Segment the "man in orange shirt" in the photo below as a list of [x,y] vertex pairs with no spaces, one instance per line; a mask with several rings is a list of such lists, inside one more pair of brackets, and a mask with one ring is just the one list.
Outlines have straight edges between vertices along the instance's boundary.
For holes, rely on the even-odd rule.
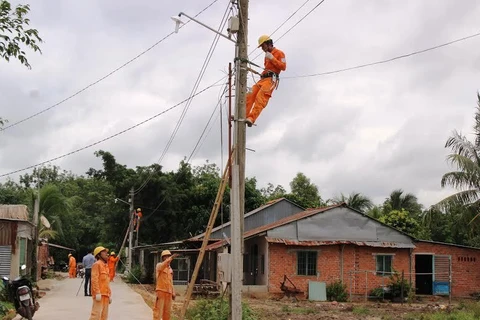
[[171,310],[172,302],[175,298],[175,293],[173,285],[173,271],[170,265],[171,261],[178,255],[176,254],[172,255],[169,250],[164,250],[161,254],[162,262],[157,264],[156,269],[156,291],[157,297],[154,305],[153,314],[153,320],[171,320]]
[[109,271],[107,263],[108,257],[108,249],[101,246],[94,249],[94,255],[97,260],[92,266],[91,277],[91,291],[93,302],[90,320],[107,320],[109,305],[112,302],[109,275]]
[[252,87],[252,92],[247,95],[246,102],[246,122],[249,127],[253,125],[264,108],[266,107],[274,89],[278,86],[279,76],[280,72],[286,70],[286,63],[285,54],[280,50],[273,46],[273,40],[267,35],[262,35],[258,41],[258,47],[262,49],[265,53],[264,66],[264,70],[261,75],[261,79]]
[[115,273],[116,273],[115,268],[116,270],[116,264],[120,258],[115,256],[115,252],[112,251],[108,260],[108,266],[109,270],[110,280],[112,282],[114,281]]
[[74,255],[70,254],[68,255],[69,259],[69,278],[76,278],[76,259],[72,256]]

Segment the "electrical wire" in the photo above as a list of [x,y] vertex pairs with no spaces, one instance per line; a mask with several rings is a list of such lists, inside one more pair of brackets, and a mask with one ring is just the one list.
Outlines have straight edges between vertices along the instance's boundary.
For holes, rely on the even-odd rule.
[[[160,157],[156,163],[159,164],[162,162],[175,138],[190,106],[193,100],[194,95],[204,75],[218,43],[220,35],[216,33],[214,39],[211,45],[195,83],[191,93],[191,99],[187,102],[178,121]],[[152,178],[155,173],[155,170],[152,170],[147,178],[134,192],[135,195],[142,191],[147,185]],[[218,28],[219,32],[227,23],[228,11],[231,5],[228,1],[227,7]]]
[[397,56],[391,58],[370,63],[363,64],[351,67],[325,72],[304,75],[283,77],[282,79],[288,79],[303,78],[321,76],[339,73],[353,70],[367,67],[382,64],[388,63],[393,61],[409,57],[431,51],[463,41],[476,37],[480,36],[480,32],[475,34],[464,37],[438,45],[421,50],[416,51],[409,53]]
[[[291,27],[278,38],[274,41],[277,42],[281,39],[293,29],[314,11],[322,4],[326,1],[325,0],[321,0],[319,3],[308,12],[298,21]],[[253,61],[259,57],[262,53],[260,53],[252,59],[250,60]],[[292,17],[290,17],[286,20],[288,20]],[[301,7],[297,10],[298,11]],[[282,26],[284,24],[283,22]]]
[[[194,149],[191,154],[187,162],[187,164],[189,163],[192,158],[193,153],[194,155],[195,150],[200,148],[202,144],[200,142],[204,136],[207,128],[211,121],[212,117],[212,115],[207,122],[207,123],[195,145]],[[158,210],[160,207],[165,201],[167,197],[165,196],[155,208],[149,215],[142,219],[142,221],[144,221],[152,216],[155,212],[159,211],[163,211],[162,210]],[[228,91],[228,87],[224,90],[222,90],[222,92],[219,98],[212,114],[214,114],[216,111],[223,98],[223,94]],[[176,183],[178,180],[178,175],[174,182]],[[206,134],[207,134],[207,136],[210,131],[210,129]],[[198,147],[200,143],[200,147],[197,149],[197,145]]]
[[[17,121],[0,129],[0,131],[4,131],[9,129],[29,120],[42,114],[64,103],[80,94],[113,75],[125,67],[138,59],[150,51],[171,36],[176,32],[173,31],[165,36],[161,39],[134,57],[99,79],[91,83],[62,100],[42,110],[27,117]],[[195,18],[211,7],[214,4],[220,0],[215,0],[207,6],[194,16]],[[189,20],[184,24],[179,27],[181,28],[188,24],[192,20]]]
[[[61,159],[79,152],[94,146],[118,136],[138,127],[174,109],[187,102],[191,98],[189,97],[173,106],[158,113],[151,117],[121,131],[102,139],[95,142],[62,155],[24,168],[16,170],[0,175],[0,178],[7,176],[30,169]],[[211,85],[206,87],[194,95],[197,96],[214,87],[220,82],[227,77],[223,77]]]

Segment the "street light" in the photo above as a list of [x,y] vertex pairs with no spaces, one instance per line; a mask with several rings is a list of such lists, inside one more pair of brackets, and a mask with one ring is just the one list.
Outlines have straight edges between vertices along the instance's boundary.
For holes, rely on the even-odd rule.
[[[174,16],[170,18],[176,23],[175,28],[175,33],[179,33],[178,32],[180,25],[180,24],[184,24],[184,22],[182,22],[180,18],[182,15],[199,24],[206,28],[231,41],[235,43],[237,42],[234,40],[229,36],[227,36],[220,32],[197,20],[193,18],[182,12],[180,12],[178,16],[178,18]],[[229,35],[238,31],[238,23],[232,22],[235,21],[236,17],[231,17],[230,24],[228,31],[229,31]]]
[[116,203],[119,201],[124,203],[128,205],[130,205],[130,203],[118,198],[115,198],[114,201]]

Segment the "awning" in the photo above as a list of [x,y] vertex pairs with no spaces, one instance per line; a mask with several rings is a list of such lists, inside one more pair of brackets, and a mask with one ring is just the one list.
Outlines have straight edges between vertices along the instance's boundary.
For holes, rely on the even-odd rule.
[[70,248],[54,244],[50,243],[48,243],[48,247],[49,246],[61,249],[73,251],[77,251],[74,249]]

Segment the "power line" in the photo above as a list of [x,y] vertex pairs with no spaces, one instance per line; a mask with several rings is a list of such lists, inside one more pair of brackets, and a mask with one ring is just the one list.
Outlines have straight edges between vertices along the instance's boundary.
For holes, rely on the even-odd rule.
[[[74,154],[111,139],[125,133],[150,121],[174,109],[187,102],[191,98],[189,97],[180,102],[173,106],[153,116],[134,125],[114,134],[90,144],[75,150],[48,160],[20,169],[3,174],[0,175],[0,178],[3,177],[37,167],[48,163],[54,161],[61,159]],[[220,82],[226,78],[223,77],[219,80],[218,80],[213,84],[203,89],[194,95],[197,96],[208,90],[213,87],[217,86],[218,82]]]
[[[185,106],[175,127],[160,157],[156,163],[160,164],[163,160],[167,153],[176,136],[190,106],[193,100],[194,95],[204,75],[218,43],[220,36],[216,34],[205,59],[203,63],[202,67],[192,90],[190,98]],[[134,194],[137,194],[143,190],[154,175],[155,171],[154,169],[147,178],[141,185],[141,186],[134,191]],[[228,2],[227,7],[218,28],[219,31],[224,27],[227,22],[228,11],[230,7],[230,2]]]
[[[145,54],[150,51],[176,32],[173,31],[143,51],[133,58],[129,60],[109,73],[95,81],[91,83],[85,87],[77,91],[73,94],[62,100],[46,108],[23,119],[22,119],[0,129],[0,131],[4,131],[18,125],[42,114],[64,103],[87,90],[111,76],[138,59]],[[215,0],[193,17],[195,18],[208,9],[219,0]],[[192,20],[188,20],[185,24],[179,27],[182,28]]]
[[[304,3],[285,20],[269,35],[270,37],[272,36],[284,25],[300,10],[311,0],[306,0]],[[256,46],[255,49],[250,52],[249,56],[253,54],[257,49],[258,51],[258,46]]]
[[386,63],[405,58],[420,54],[447,46],[456,43],[480,36],[480,32],[472,35],[461,38],[445,43],[410,53],[401,55],[387,59],[374,62],[370,63],[363,64],[351,67],[326,72],[310,74],[305,75],[284,77],[281,79],[286,79],[303,78],[328,75],[367,67]]
[[[285,32],[278,38],[274,41],[277,42],[287,34],[293,29],[314,11],[322,4],[323,4],[325,0],[321,0],[319,3],[308,12],[298,21],[290,28]],[[281,24],[283,25],[297,12],[307,3],[305,3],[295,12],[283,23]],[[261,54],[261,53],[251,59],[252,61],[258,58]]]

